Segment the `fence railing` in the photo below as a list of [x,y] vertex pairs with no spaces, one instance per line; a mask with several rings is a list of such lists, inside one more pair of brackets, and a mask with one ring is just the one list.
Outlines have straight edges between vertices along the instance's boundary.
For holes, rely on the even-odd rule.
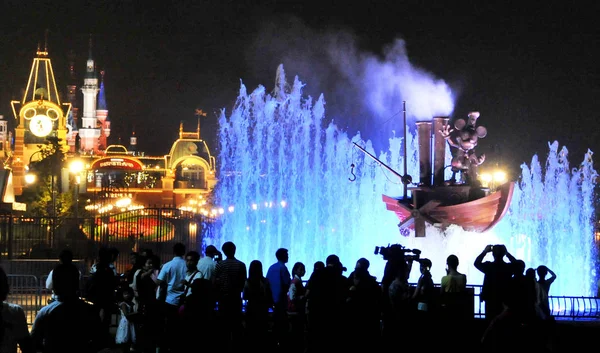
[[[46,287],[47,274],[39,278],[32,275],[8,274],[10,291],[7,302],[19,305],[24,309],[26,316],[28,325],[31,326],[39,310],[48,303],[52,293]],[[577,320],[600,320],[600,298],[596,297],[566,296],[549,296],[550,307],[552,314],[555,318]],[[480,301],[481,285],[468,285],[468,287],[473,288],[474,298],[474,318],[485,318],[485,303]],[[86,280],[84,276],[82,283]]]
[[162,263],[172,259],[172,246],[178,242],[183,243],[187,249],[201,251],[202,240],[207,237],[212,237],[215,222],[214,218],[172,208],[147,208],[88,218],[36,217],[28,217],[17,215],[0,215],[0,262],[7,273],[22,274],[29,274],[40,277],[48,272],[53,268],[62,249],[69,248],[84,269],[92,265],[100,247],[113,247],[121,253],[115,264],[119,272],[124,272],[131,262],[129,253],[143,249],[148,249],[160,256]]
[[[574,296],[549,296],[550,311],[555,318],[564,319],[581,320],[600,319],[600,298],[596,297]],[[485,318],[485,302],[480,301],[480,297],[482,285],[467,285],[467,287],[474,289],[474,317],[479,318]]]

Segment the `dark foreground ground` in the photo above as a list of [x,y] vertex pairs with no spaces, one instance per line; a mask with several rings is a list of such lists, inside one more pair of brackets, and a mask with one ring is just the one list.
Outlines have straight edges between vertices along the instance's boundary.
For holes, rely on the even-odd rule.
[[[331,353],[337,351],[346,353],[353,352],[485,352],[532,353],[593,351],[597,341],[600,337],[600,320],[579,321],[567,320],[556,320],[553,324],[536,331],[506,331],[496,336],[495,344],[486,347],[481,343],[481,339],[488,326],[488,322],[482,319],[474,319],[466,322],[449,325],[434,319],[430,322],[412,323],[408,329],[403,329],[391,334],[391,338],[384,337],[378,342],[366,342],[356,337],[349,336],[347,332],[337,332],[333,330],[331,339],[338,348],[323,350],[318,348],[307,351],[318,353],[324,352]],[[277,347],[272,340],[274,336],[270,335],[259,345],[261,353],[293,353],[296,344],[292,342],[290,347]],[[121,352],[117,347],[104,352]],[[199,351],[190,346],[189,352]],[[249,336],[242,341],[248,343]],[[243,352],[242,348],[233,352]],[[217,350],[226,353],[227,349]]]
[[[587,351],[596,346],[597,341],[600,337],[600,320],[579,321],[569,320],[557,320],[552,324],[533,331],[525,331],[521,334],[512,330],[502,332],[495,336],[495,346],[504,346],[507,350],[502,349],[497,351],[519,352],[524,351],[531,353],[536,352],[568,352]],[[444,336],[441,331],[448,330],[448,328],[438,327],[429,335],[431,342],[435,350],[453,347],[456,342],[463,342],[461,351],[474,351],[485,352],[492,351],[489,346],[482,345],[481,340],[488,326],[488,322],[482,319],[475,319],[461,327],[449,328],[460,334],[454,336],[459,340],[455,342],[444,337],[444,342],[436,341],[436,337],[440,338]]]

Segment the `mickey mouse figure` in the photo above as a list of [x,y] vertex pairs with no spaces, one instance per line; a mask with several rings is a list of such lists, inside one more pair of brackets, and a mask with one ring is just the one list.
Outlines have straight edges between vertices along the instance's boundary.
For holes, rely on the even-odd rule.
[[482,126],[475,126],[480,114],[479,112],[469,112],[467,121],[458,118],[454,125],[454,129],[450,129],[450,125],[446,125],[438,132],[448,141],[449,145],[457,149],[457,154],[451,161],[453,175],[451,180],[454,181],[457,172],[461,172],[461,182],[471,185],[477,181],[477,167],[485,161],[485,153],[478,157],[474,150],[477,145],[480,138],[484,138],[487,134],[487,129]]

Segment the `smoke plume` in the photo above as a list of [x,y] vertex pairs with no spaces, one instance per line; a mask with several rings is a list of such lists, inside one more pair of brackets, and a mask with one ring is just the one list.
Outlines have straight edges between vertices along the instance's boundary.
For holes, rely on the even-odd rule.
[[[360,131],[363,136],[377,143],[378,139],[386,142],[394,130],[401,134],[403,101],[406,101],[407,118],[411,127],[411,121],[429,119],[434,116],[449,116],[454,108],[454,95],[449,85],[426,70],[411,63],[404,40],[399,38],[375,51],[367,50],[359,37],[348,30],[320,31],[309,27],[296,18],[285,18],[276,23],[265,24],[251,48],[247,61],[258,78],[270,77],[272,83],[278,65],[283,63],[289,79],[296,75],[306,84],[304,91],[316,98],[323,92],[326,101],[327,119],[334,120],[336,124],[352,133]],[[269,82],[255,82],[271,89]],[[253,83],[250,79],[250,89]]]

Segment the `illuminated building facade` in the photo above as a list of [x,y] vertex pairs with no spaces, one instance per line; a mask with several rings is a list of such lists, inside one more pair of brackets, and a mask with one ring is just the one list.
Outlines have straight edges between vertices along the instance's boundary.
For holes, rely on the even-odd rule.
[[[89,54],[86,65],[86,70],[84,78],[84,83],[81,89],[83,96],[83,114],[81,120],[81,126],[78,128],[76,120],[72,129],[72,133],[69,137],[69,145],[73,146],[71,151],[89,154],[98,154],[108,146],[107,139],[110,134],[110,122],[108,118],[108,111],[105,98],[104,87],[104,71],[100,72],[101,78],[99,83],[95,62],[92,53],[92,41],[90,37],[89,48]],[[80,143],[75,142],[79,139]]]
[[[119,210],[157,206],[170,206],[207,214],[207,201],[217,181],[215,174],[215,160],[206,143],[200,136],[200,120],[195,132],[185,132],[181,123],[178,139],[172,144],[169,154],[161,156],[147,156],[137,150],[138,137],[133,132],[129,148],[121,145],[109,145],[110,127],[102,79],[99,88],[90,42],[90,50],[83,87],[83,116],[78,119],[78,110],[70,110],[76,102],[77,85],[71,80],[67,86],[67,103],[61,101],[47,49],[37,51],[23,98],[19,101],[11,102],[16,122],[13,147],[10,142],[10,133],[0,131],[0,139],[9,143],[3,143],[3,153],[7,156],[4,163],[12,169],[14,195],[22,195],[25,184],[25,174],[30,162],[35,162],[41,157],[40,148],[51,137],[57,138],[60,146],[66,156],[58,181],[60,191],[78,190],[87,201],[87,209],[102,212],[110,212],[113,207]],[[75,160],[81,160],[85,168],[75,177],[69,170],[69,165]],[[73,78],[73,62],[69,61],[70,69]],[[78,120],[82,123],[78,128]]]
[[29,163],[40,157],[38,146],[46,143],[49,137],[58,138],[65,153],[69,150],[66,141],[68,131],[66,119],[70,112],[71,106],[69,102],[63,103],[58,90],[51,61],[48,55],[47,46],[42,50],[38,47],[31,69],[24,94],[21,100],[11,101],[12,109],[16,122],[14,146],[10,165],[12,169],[14,190],[15,195],[21,195],[23,190],[25,170]]
[[[101,213],[110,212],[116,208],[121,210],[168,205],[194,212],[207,214],[212,211],[208,200],[217,182],[215,161],[205,141],[201,139],[199,123],[195,132],[184,132],[182,123],[178,138],[171,147],[169,154],[159,157],[146,155],[132,151],[133,144],[129,149],[121,145],[110,145],[102,155],[82,155],[75,157],[85,161],[85,183],[83,187],[92,197],[87,208]],[[132,138],[133,143],[137,143],[137,138]]]

